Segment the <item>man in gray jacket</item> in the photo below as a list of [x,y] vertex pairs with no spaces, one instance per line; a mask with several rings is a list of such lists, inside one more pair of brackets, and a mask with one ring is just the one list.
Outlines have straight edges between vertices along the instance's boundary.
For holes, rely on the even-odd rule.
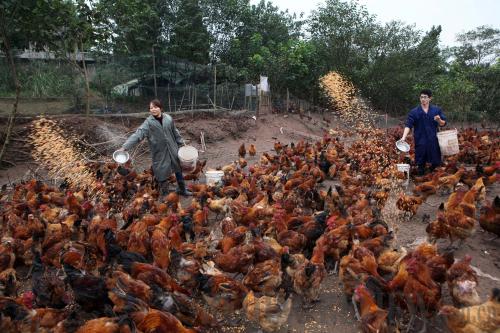
[[172,117],[162,112],[163,110],[161,102],[156,99],[150,102],[149,108],[150,114],[139,128],[126,140],[121,149],[124,150],[129,150],[145,138],[147,138],[152,156],[152,167],[155,178],[159,183],[161,196],[168,193],[168,178],[174,171],[178,186],[176,192],[181,195],[188,196],[192,195],[191,191],[187,190],[183,176],[178,155],[179,146],[186,145],[183,140],[174,124]]

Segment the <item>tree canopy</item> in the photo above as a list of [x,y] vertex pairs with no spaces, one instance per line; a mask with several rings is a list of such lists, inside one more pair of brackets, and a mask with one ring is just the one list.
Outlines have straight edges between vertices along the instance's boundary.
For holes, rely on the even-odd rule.
[[[441,26],[436,26],[427,31],[420,31],[413,25],[398,21],[383,24],[363,6],[356,1],[346,0],[327,0],[307,17],[299,16],[281,10],[271,2],[263,0],[253,5],[247,0],[67,0],[49,1],[5,0],[0,6],[2,11],[1,26],[10,28],[3,31],[2,45],[5,52],[5,42],[10,43],[12,49],[21,49],[29,46],[58,48],[61,53],[75,48],[110,57],[150,57],[153,51],[160,55],[170,55],[193,64],[206,65],[210,63],[232,68],[232,77],[239,82],[256,82],[260,75],[267,75],[275,96],[289,92],[298,97],[315,102],[322,100],[317,80],[332,69],[347,77],[375,109],[394,114],[405,114],[409,108],[418,102],[416,96],[420,88],[429,87],[436,90],[435,99],[448,113],[457,114],[465,110],[482,116],[497,117],[500,96],[499,81],[500,30],[492,27],[482,26],[457,36],[458,45],[451,48],[440,47]],[[152,69],[148,65],[141,70],[145,74]]]

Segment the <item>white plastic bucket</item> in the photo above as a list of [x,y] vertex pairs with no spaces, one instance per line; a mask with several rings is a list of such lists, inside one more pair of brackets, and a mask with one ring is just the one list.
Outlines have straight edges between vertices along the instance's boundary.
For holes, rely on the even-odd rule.
[[193,171],[196,167],[196,163],[198,158],[198,152],[196,148],[192,146],[184,146],[179,149],[178,154],[179,159],[181,167],[184,172],[189,172]]
[[444,156],[454,155],[459,153],[459,145],[457,133],[457,129],[452,130],[448,130],[439,132],[438,131],[437,136],[441,153]]
[[205,172],[206,180],[206,184],[209,185],[214,185],[218,182],[220,182],[224,174],[224,172],[223,171],[215,170],[210,170]]
[[409,183],[410,169],[410,165],[408,164],[396,164],[397,168],[397,170],[401,172],[406,173],[407,177],[405,183],[403,184],[407,186]]

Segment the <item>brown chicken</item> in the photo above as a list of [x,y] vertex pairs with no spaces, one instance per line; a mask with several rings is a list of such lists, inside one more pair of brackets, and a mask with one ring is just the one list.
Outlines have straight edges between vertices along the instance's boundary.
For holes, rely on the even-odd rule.
[[220,213],[224,213],[226,214],[228,213],[230,209],[229,204],[231,203],[232,199],[228,197],[224,197],[220,199],[214,199],[208,198],[207,200],[208,208],[212,211],[216,213],[217,213],[217,218]]
[[241,169],[244,169],[248,164],[248,162],[243,158],[241,157],[238,159],[238,163]]
[[118,323],[118,318],[100,317],[102,318],[93,319],[88,321],[77,330],[76,333],[96,333],[100,332],[105,333],[120,333],[120,326]]
[[167,269],[170,264],[170,243],[168,237],[168,230],[160,226],[156,226],[153,231],[151,235],[151,250],[154,264],[163,269]]
[[463,259],[453,264],[449,269],[447,275],[448,288],[454,301],[457,305],[461,305],[470,306],[480,304],[481,301],[476,289],[478,285],[478,280],[477,275],[470,265],[472,258],[467,254]]
[[383,333],[388,332],[387,322],[386,320],[388,312],[378,307],[373,297],[368,290],[365,285],[361,284],[354,290],[354,300],[360,303],[360,311],[359,315],[361,323],[361,328],[363,332],[370,333]]
[[481,206],[480,212],[479,223],[482,228],[487,231],[493,233],[498,237],[500,237],[500,197],[497,195],[492,202],[488,203],[482,207]]
[[230,249],[227,253],[219,253],[214,257],[214,261],[217,265],[219,267],[226,272],[235,273],[239,273],[246,274],[251,264],[253,263],[254,259],[255,250],[253,244],[243,244],[234,247]]
[[[164,292],[159,288],[153,285],[152,287],[154,296],[150,305],[155,309],[170,313],[176,316],[182,323],[184,325],[191,327],[201,327],[205,328],[212,327],[217,327],[218,325],[214,317],[195,301],[195,299],[182,293],[176,292],[171,293],[169,292]],[[115,294],[120,292],[113,288]],[[125,297],[130,297],[130,295],[124,294]]]
[[180,320],[176,318],[173,314],[153,309],[143,310],[139,312],[132,313],[130,316],[134,321],[137,326],[138,330],[145,333],[156,333],[160,332],[171,333],[196,333],[196,330],[187,328],[182,324]]
[[246,156],[246,148],[244,143],[242,143],[238,150],[238,155],[243,158]]
[[130,230],[130,234],[127,247],[127,250],[131,252],[135,252],[140,254],[146,257],[150,251],[150,247],[151,241],[150,236],[148,230],[148,224],[142,221],[143,220],[138,220],[133,223],[129,228]]
[[290,297],[283,302],[279,302],[278,297],[261,296],[256,298],[252,290],[246,296],[243,302],[243,306],[247,319],[256,323],[266,332],[274,332],[279,330],[287,321],[291,310],[292,302],[292,298]]
[[248,290],[242,283],[227,276],[223,275],[207,275],[201,274],[197,276],[199,283],[199,288],[206,302],[213,308],[220,311],[229,312],[233,312],[241,308],[243,300],[247,294]]
[[138,279],[135,279],[126,273],[117,270],[112,273],[112,277],[106,280],[106,287],[110,290],[116,287],[122,290],[129,295],[138,298],[147,303],[151,302],[152,296],[152,291],[149,285]]
[[368,239],[365,240],[360,243],[360,248],[365,248],[369,250],[375,257],[379,256],[381,252],[390,247],[394,238],[392,231],[386,234]]
[[171,292],[177,291],[188,295],[191,293],[182,287],[167,273],[163,270],[155,266],[145,263],[133,262],[126,265],[124,265],[124,269],[133,277],[144,282],[149,285],[154,285],[158,286],[164,290],[164,291]]
[[225,232],[223,230],[224,236],[219,243],[219,247],[222,253],[224,254],[228,253],[231,249],[240,244],[245,240],[247,232],[248,232],[248,228],[244,226],[237,226],[233,230],[229,230]]
[[254,144],[250,144],[250,146],[248,150],[249,155],[251,156],[255,156],[256,154],[256,148]]
[[291,253],[297,253],[302,252],[307,242],[307,238],[304,234],[291,230],[283,230],[277,234],[277,240],[280,245],[288,247]]
[[18,287],[17,278],[16,272],[14,268],[9,268],[2,271],[0,271],[0,296],[13,296],[13,297],[17,296]]
[[324,264],[324,257],[325,249],[323,244],[319,242],[314,249],[311,260],[307,260],[295,270],[293,277],[293,285],[296,293],[303,296],[304,305],[319,300],[320,285],[326,276],[326,270]]
[[415,187],[413,191],[416,194],[428,195],[435,194],[437,190],[439,182],[439,177],[440,177],[442,173],[440,172],[436,172],[433,176],[432,180],[427,182],[425,182]]
[[0,244],[0,272],[4,270],[13,268],[16,257],[14,251],[14,239],[9,237],[3,237]]
[[195,169],[189,173],[185,175],[184,174],[184,179],[187,180],[191,180],[195,181],[199,179],[200,175],[202,172],[205,166],[206,166],[207,160],[202,160],[204,161],[197,161]]
[[277,142],[275,142],[274,145],[274,149],[277,154],[280,154],[281,150],[282,152],[283,146],[280,141]]
[[485,197],[485,187],[482,178],[479,178],[474,185],[464,196],[458,207],[461,211],[461,213],[471,218],[475,218],[476,212],[476,202],[482,202]]
[[446,218],[446,222],[449,226],[450,238],[451,243],[458,239],[462,242],[467,238],[471,236],[475,231],[475,227],[477,223],[475,219],[464,214],[460,210],[456,210],[451,212],[446,212],[445,216]]
[[463,187],[459,187],[461,188],[457,188],[454,192],[450,194],[444,206],[444,210],[449,211],[456,209],[457,209],[463,198],[468,191]]
[[402,193],[396,203],[396,205],[398,209],[410,214],[410,217],[415,215],[416,214],[418,209],[426,199],[428,195],[424,194],[419,196],[408,196]]
[[196,277],[198,273],[201,266],[200,261],[196,258],[194,256],[193,250],[190,248],[184,250],[181,246],[177,251],[174,247],[171,251],[171,264],[169,267],[169,272],[184,288],[188,289],[192,289],[197,287]]
[[391,290],[402,290],[406,304],[413,318],[418,310],[422,311],[424,315],[429,315],[439,308],[441,297],[441,287],[436,282],[432,280],[430,269],[418,258],[410,258],[410,259],[401,263],[398,273],[388,284],[388,288]]
[[364,271],[374,278],[383,283],[384,281],[378,272],[378,265],[374,254],[371,250],[360,245],[353,248],[352,253],[355,258],[359,260],[361,266]]
[[431,242],[436,242],[438,239],[442,239],[450,237],[451,238],[450,228],[447,221],[444,210],[444,204],[442,203],[439,207],[436,220],[433,221],[427,225],[426,230],[428,237]]
[[438,185],[440,189],[445,190],[449,193],[453,192],[454,189],[456,185],[460,180],[465,171],[465,169],[464,168],[460,168],[457,172],[452,175],[440,177],[438,180]]
[[432,279],[439,283],[444,283],[446,280],[447,270],[453,265],[454,261],[454,254],[453,250],[447,251],[442,254],[438,254],[436,249],[436,254],[425,257],[426,263],[430,270]]
[[267,296],[274,296],[278,288],[281,284],[282,280],[282,273],[281,269],[280,262],[276,260],[271,259],[256,264],[247,274],[242,281],[244,285],[250,289],[255,291],[260,292]]
[[458,309],[449,305],[442,306],[439,313],[445,317],[449,330],[453,333],[498,333],[500,325],[500,289],[494,288],[490,297],[489,300],[481,304]]
[[30,332],[34,331],[33,322],[34,316],[36,315],[36,311],[30,310],[20,302],[12,298],[8,297],[0,297],[0,312],[2,315],[2,320],[0,320],[0,330],[3,332]]
[[377,259],[378,269],[382,272],[396,274],[399,268],[399,265],[402,259],[406,256],[407,252],[408,251],[404,248],[399,249],[401,250],[386,249],[381,253],[379,255]]
[[39,325],[42,328],[49,330],[53,329],[62,321],[68,316],[70,311],[70,307],[63,309],[45,308],[41,307],[43,308],[38,308],[34,309],[36,312],[35,320]]

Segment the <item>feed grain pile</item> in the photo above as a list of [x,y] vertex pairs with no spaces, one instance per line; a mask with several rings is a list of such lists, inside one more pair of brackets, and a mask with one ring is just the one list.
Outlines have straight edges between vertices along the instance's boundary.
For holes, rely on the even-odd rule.
[[62,128],[53,120],[41,118],[32,123],[29,139],[33,147],[32,154],[33,158],[47,169],[49,176],[55,180],[64,180],[71,185],[94,192],[96,188],[95,177],[95,172],[88,168],[84,153],[78,148],[74,139],[68,136]]
[[370,114],[370,109],[360,97],[356,89],[352,83],[340,74],[334,71],[333,71],[320,78],[320,86],[324,91],[331,102],[337,110],[342,120],[347,124],[358,129],[365,129],[373,126],[373,120]]

